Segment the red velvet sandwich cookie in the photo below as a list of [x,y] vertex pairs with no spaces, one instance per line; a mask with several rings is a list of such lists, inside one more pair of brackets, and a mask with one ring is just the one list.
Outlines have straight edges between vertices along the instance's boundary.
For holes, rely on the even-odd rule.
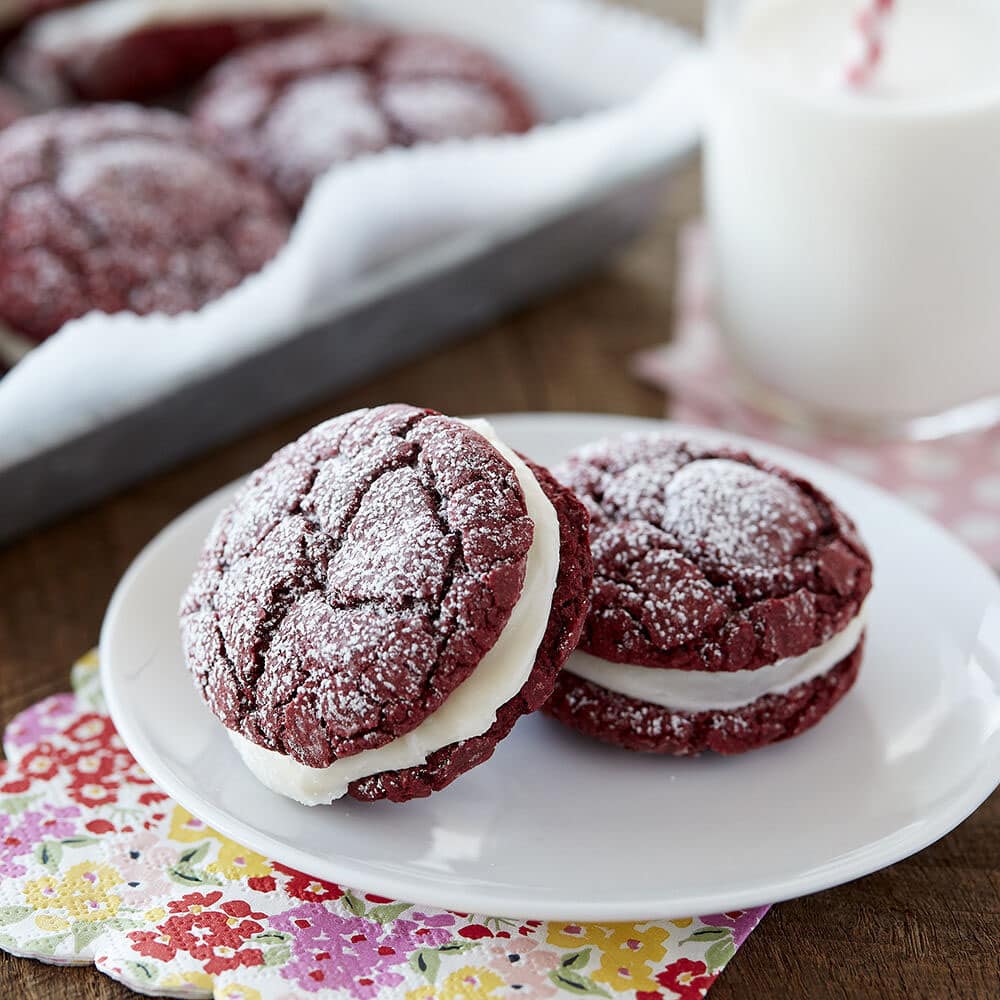
[[535,120],[524,93],[488,55],[457,40],[421,35],[405,35],[359,25],[329,25],[278,41],[255,46],[225,60],[211,76],[193,111],[200,133],[277,187],[292,208],[300,207],[316,178],[335,164],[395,145],[527,131]]
[[595,444],[573,454],[558,473],[590,510],[595,577],[592,605],[578,649],[561,673],[546,712],[586,735],[633,750],[686,755],[712,750],[725,754],[739,753],[799,734],[820,720],[852,686],[859,668],[864,634],[864,603],[871,587],[872,562],[851,521],[823,494],[804,479],[743,452],[686,442],[672,436],[651,434]]
[[178,313],[202,306],[262,267],[286,241],[290,223],[285,207],[265,185],[244,176],[217,152],[199,144],[186,119],[174,114],[126,105],[102,105],[90,109],[53,112],[20,120],[0,133],[0,200],[4,221],[0,234],[0,324],[11,337],[39,343],[70,320],[92,310]]
[[141,100],[167,94],[198,79],[224,57],[242,46],[290,33],[320,19],[330,8],[328,0],[93,0],[78,6],[57,10],[31,22],[19,39],[9,59],[10,72],[21,84],[44,101],[55,104],[75,100]]
[[547,472],[503,446],[485,421],[464,422],[402,404],[349,413],[320,425],[281,451],[251,477],[216,522],[180,611],[186,661],[209,708],[224,725],[246,765],[272,790],[307,804],[327,803],[347,793],[361,800],[403,801],[435,792],[489,757],[520,715],[533,711],[551,694],[557,673],[576,643],[589,603],[592,569],[585,508]]

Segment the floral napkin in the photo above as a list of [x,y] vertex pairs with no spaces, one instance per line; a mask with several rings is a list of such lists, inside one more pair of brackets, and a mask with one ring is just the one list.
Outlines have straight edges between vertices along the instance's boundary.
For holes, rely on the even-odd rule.
[[316,879],[247,850],[209,828],[157,789],[124,747],[104,709],[94,653],[73,667],[73,693],[51,696],[15,718],[3,736],[7,762],[0,767],[0,949],[55,964],[89,964],[133,989],[153,996],[214,997],[218,1000],[340,1000],[486,1000],[514,996],[535,1000],[573,996],[664,1000],[701,998],[765,912],[765,908],[668,921],[600,925],[507,920],[415,906]]
[[1000,428],[952,436],[937,441],[864,443],[819,436],[783,423],[743,405],[732,390],[731,372],[711,308],[712,278],[707,231],[697,222],[682,232],[679,262],[676,329],[672,342],[635,356],[634,369],[642,378],[671,393],[669,416],[684,422],[724,428],[800,450],[874,482],[927,513],[953,531],[993,566],[1000,566]]

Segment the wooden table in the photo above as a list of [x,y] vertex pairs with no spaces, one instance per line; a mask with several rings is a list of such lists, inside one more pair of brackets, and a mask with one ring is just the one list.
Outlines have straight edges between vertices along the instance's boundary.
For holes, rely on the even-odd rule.
[[[69,663],[94,643],[111,589],[136,553],[155,532],[204,495],[262,462],[279,446],[322,419],[354,407],[401,399],[452,413],[525,410],[588,410],[655,416],[663,413],[663,397],[633,381],[624,365],[631,351],[666,339],[671,321],[675,237],[680,223],[700,210],[699,171],[694,164],[679,177],[653,234],[601,274],[454,347],[371,382],[324,405],[207,456],[0,551],[0,723],[46,695],[67,688]],[[846,998],[966,998],[984,1000],[1000,996],[1000,795],[995,795],[958,830],[918,856],[851,885],[775,907],[711,991],[712,1000],[795,998],[842,1000]],[[134,995],[90,969],[58,969],[0,954],[0,997],[15,1000],[106,1000]],[[698,26],[700,0],[647,0],[639,5]],[[749,831],[740,836],[767,836],[767,830]]]

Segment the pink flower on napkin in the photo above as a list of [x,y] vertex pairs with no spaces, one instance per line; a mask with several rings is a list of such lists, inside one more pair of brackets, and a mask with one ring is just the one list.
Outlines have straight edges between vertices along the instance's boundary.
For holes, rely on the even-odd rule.
[[384,988],[397,986],[405,980],[395,967],[406,963],[414,950],[442,945],[451,940],[455,917],[443,913],[428,917],[420,913],[412,913],[413,920],[399,919],[385,924],[363,917],[343,916],[318,903],[308,903],[271,918],[270,927],[293,935],[293,957],[280,969],[283,976],[294,981],[303,990],[312,992],[336,987],[361,1000],[370,1000]]
[[768,907],[758,907],[745,910],[730,911],[725,913],[708,915],[701,918],[702,923],[713,926],[730,928],[733,932],[733,940],[736,947],[740,946],[762,918]]
[[543,1000],[556,995],[559,991],[553,984],[549,975],[560,967],[560,952],[542,947],[539,941],[532,939],[516,939],[511,941],[497,940],[483,946],[479,956],[485,962],[486,966],[499,974],[510,989],[523,990],[522,996],[529,997],[533,1000]]
[[0,877],[14,878],[24,875],[28,870],[25,865],[18,863],[15,859],[32,853],[38,844],[47,840],[67,837],[74,833],[75,825],[71,820],[79,815],[79,809],[72,806],[57,807],[42,803],[40,808],[28,811],[15,818],[8,814],[0,814]]
[[136,832],[128,843],[122,843],[118,852],[112,855],[110,860],[126,882],[117,892],[123,902],[136,906],[141,906],[169,891],[171,884],[168,873],[178,862],[179,852],[161,842],[161,838],[152,832],[144,830]]

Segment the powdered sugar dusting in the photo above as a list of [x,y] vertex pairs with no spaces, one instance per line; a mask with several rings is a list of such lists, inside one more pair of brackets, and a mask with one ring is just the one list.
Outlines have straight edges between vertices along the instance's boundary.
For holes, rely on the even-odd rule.
[[671,533],[692,558],[705,557],[719,572],[770,573],[783,567],[814,538],[820,527],[814,506],[787,482],[752,466],[726,459],[695,460],[678,471],[667,486],[663,515]]
[[595,613],[602,616],[607,626],[628,629],[633,623],[644,630],[653,642],[667,647],[691,642],[726,619],[728,604],[716,596],[714,587],[676,547],[676,541],[662,530],[646,524],[624,523],[612,525],[593,534],[592,547],[596,567],[595,594],[599,596]]
[[678,669],[747,670],[806,652],[843,628],[859,608],[871,584],[871,562],[846,520],[811,485],[744,453],[701,446],[667,435],[632,435],[587,446],[572,455],[560,474],[585,501],[592,515],[591,537],[596,573],[593,604],[581,648],[608,661]]
[[439,141],[449,138],[464,138],[480,135],[494,135],[505,131],[507,118],[506,108],[500,99],[486,88],[473,86],[464,81],[447,80],[388,81],[381,90],[381,103],[392,119],[416,141]]
[[483,438],[459,422],[408,406],[390,406],[346,415],[318,427],[282,451],[255,475],[217,522],[180,611],[187,659],[210,706],[226,725],[252,741],[312,767],[326,767],[337,758],[379,747],[416,727],[467,676],[500,634],[521,592],[533,528],[515,472]]
[[212,76],[192,114],[202,134],[276,186],[292,207],[299,208],[315,178],[337,163],[394,145],[528,130],[534,121],[526,98],[489,56],[454,39],[402,35],[350,25],[330,25],[279,41],[256,46],[225,61]]
[[290,87],[274,104],[263,126],[262,139],[271,148],[285,150],[285,162],[294,164],[295,170],[311,179],[333,163],[349,159],[362,153],[379,151],[389,145],[392,138],[389,124],[372,97],[367,76],[356,70],[341,70],[300,80],[294,87]]

